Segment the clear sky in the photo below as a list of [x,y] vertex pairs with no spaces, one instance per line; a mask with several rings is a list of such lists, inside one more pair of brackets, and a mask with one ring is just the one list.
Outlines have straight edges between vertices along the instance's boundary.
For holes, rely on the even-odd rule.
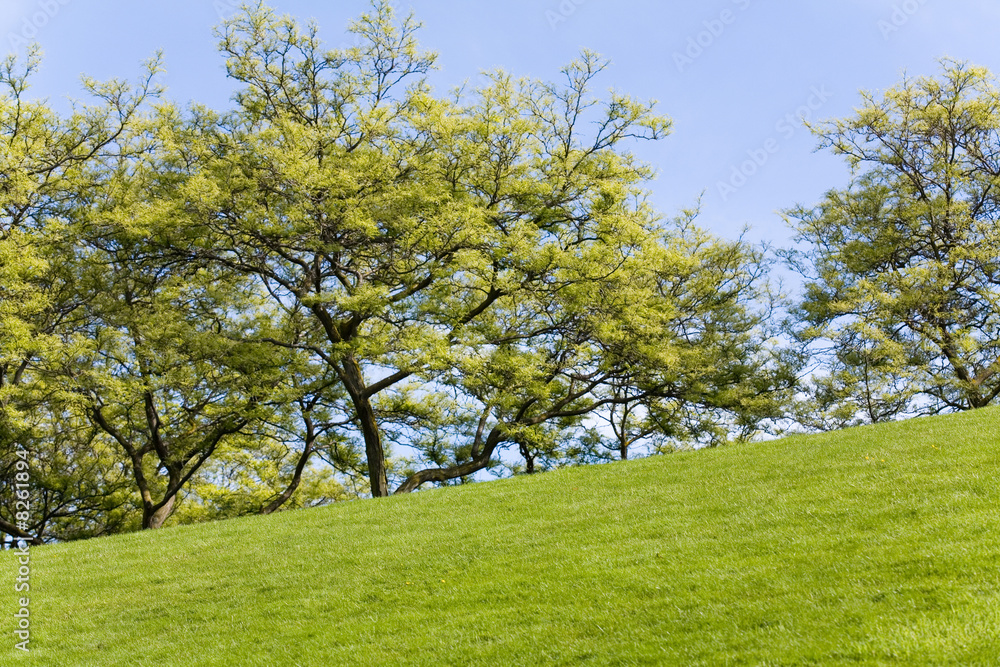
[[[614,62],[601,83],[643,98],[654,98],[674,121],[674,132],[661,143],[640,147],[639,154],[659,167],[659,177],[652,186],[654,204],[667,215],[694,203],[703,191],[701,225],[730,238],[749,224],[750,237],[788,245],[789,233],[777,212],[798,203],[815,203],[827,188],[845,185],[850,174],[840,159],[814,150],[816,141],[796,118],[805,111],[815,118],[844,116],[858,104],[858,89],[881,90],[899,81],[904,70],[913,75],[936,74],[940,57],[963,59],[1000,72],[1000,2],[989,0],[717,0],[694,1],[610,0],[400,0],[396,5],[423,20],[422,45],[440,53],[440,69],[432,79],[441,91],[497,66],[518,74],[550,79],[584,47],[600,52]],[[61,98],[80,95],[79,76],[83,73],[100,78],[137,76],[142,61],[162,48],[168,71],[164,79],[172,99],[226,107],[234,86],[227,80],[211,29],[239,0],[4,0],[0,14],[0,34],[8,51],[31,40],[41,43],[46,57],[33,92],[56,103]],[[346,45],[346,22],[366,9],[367,0],[271,0],[272,7],[303,19],[315,17],[329,46]]]

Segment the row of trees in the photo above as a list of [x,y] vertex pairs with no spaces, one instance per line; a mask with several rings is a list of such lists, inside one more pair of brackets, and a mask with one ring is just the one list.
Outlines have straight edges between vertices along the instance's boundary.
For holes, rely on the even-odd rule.
[[[0,443],[4,464],[0,532],[37,543],[310,505],[466,481],[485,471],[501,474],[751,438],[794,422],[816,429],[989,404],[997,395],[996,234],[993,216],[997,107],[989,73],[947,62],[943,80],[908,81],[881,100],[871,97],[857,118],[817,128],[828,144],[858,165],[858,181],[813,209],[789,212],[808,250],[786,255],[807,276],[805,298],[790,311],[768,283],[771,254],[743,242],[717,239],[694,225],[695,212],[664,220],[645,201],[652,168],[628,152],[628,142],[661,139],[671,124],[649,104],[614,92],[602,99],[591,91],[606,63],[590,52],[564,69],[558,85],[492,71],[480,88],[440,98],[423,81],[435,58],[417,47],[413,18],[397,19],[388,3],[380,2],[353,24],[356,47],[326,51],[315,30],[257,5],[224,22],[218,34],[230,77],[241,83],[233,110],[177,109],[152,82],[160,65],[153,60],[138,84],[84,82],[94,101],[62,116],[25,93],[39,57],[7,58],[2,72],[0,202]],[[20,455],[30,461],[29,509],[16,505],[15,468]]]

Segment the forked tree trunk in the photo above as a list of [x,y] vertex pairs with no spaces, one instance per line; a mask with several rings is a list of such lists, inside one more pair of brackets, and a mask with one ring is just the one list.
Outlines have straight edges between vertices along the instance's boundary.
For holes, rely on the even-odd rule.
[[154,510],[152,506],[145,506],[144,510],[143,522],[142,529],[160,529],[172,513],[175,505],[176,498],[176,494],[172,494],[163,505]]
[[[334,367],[351,399],[362,433],[365,443],[371,493],[373,497],[385,497],[389,495],[385,463],[385,458],[380,431],[367,387],[360,367],[352,354],[348,353],[343,356],[340,364]],[[345,342],[344,338],[330,314],[321,305],[313,305],[311,309],[323,326],[329,341],[338,346]]]

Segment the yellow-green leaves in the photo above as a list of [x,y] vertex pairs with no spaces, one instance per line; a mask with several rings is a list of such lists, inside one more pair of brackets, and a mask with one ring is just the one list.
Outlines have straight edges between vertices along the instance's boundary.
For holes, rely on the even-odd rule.
[[1000,385],[990,370],[1000,357],[1000,313],[995,306],[1000,292],[996,269],[1000,250],[996,231],[998,155],[997,130],[1000,125],[1000,100],[993,75],[986,69],[944,59],[939,77],[908,78],[880,97],[866,92],[856,116],[814,127],[824,144],[845,155],[858,171],[855,183],[843,190],[833,190],[816,209],[791,212],[800,236],[813,247],[799,258],[809,280],[800,310],[802,340],[830,343],[830,376],[821,382],[828,405],[848,401],[862,420],[876,421],[911,412],[977,408],[993,402],[1000,393]]
[[[629,443],[653,437],[649,451],[752,434],[789,388],[768,346],[765,257],[743,242],[723,242],[695,228],[691,213],[669,224],[646,201],[653,168],[629,152],[632,141],[661,139],[671,128],[654,103],[595,90],[608,62],[586,50],[551,83],[494,70],[468,89],[440,97],[423,78],[435,61],[414,39],[419,23],[380,0],[351,26],[353,46],[328,51],[314,24],[300,24],[257,3],[224,22],[218,32],[229,75],[240,84],[232,111],[142,105],[153,86],[87,83],[99,101],[61,120],[42,106],[27,108],[28,127],[4,147],[0,202],[8,213],[0,243],[0,288],[9,299],[0,308],[1,362],[30,362],[31,401],[22,395],[20,413],[44,397],[52,403],[49,425],[34,432],[38,440],[72,422],[66,461],[93,447],[132,485],[120,525],[157,526],[343,497],[342,483],[376,495],[469,477],[496,464],[505,447],[525,458],[527,468],[579,460],[579,440],[596,415],[628,414]],[[0,115],[10,120],[16,94],[0,102]],[[75,159],[101,145],[85,165]],[[16,269],[8,262],[33,247]]]
[[[397,18],[388,3],[379,1],[351,26],[358,42],[349,49],[323,55],[314,26],[303,27],[262,7],[228,20],[220,36],[231,76],[243,83],[236,112],[222,124],[204,165],[232,193],[208,223],[217,244],[212,259],[259,277],[281,308],[297,315],[307,330],[283,344],[304,347],[338,377],[351,399],[352,426],[362,432],[375,490],[385,465],[381,429],[401,420],[408,426],[390,433],[439,468],[415,469],[403,489],[464,476],[491,464],[498,447],[515,442],[524,452],[570,438],[586,415],[622,400],[648,401],[640,413],[660,399],[749,414],[740,389],[763,362],[754,300],[765,295],[762,257],[741,243],[719,243],[690,224],[666,226],[646,202],[646,186],[654,171],[629,152],[629,141],[661,139],[671,123],[649,103],[615,91],[602,97],[593,91],[607,62],[588,50],[564,68],[561,82],[529,80],[496,70],[484,75],[481,84],[439,99],[421,78],[434,59],[417,48],[413,18]],[[443,441],[467,457],[444,456],[438,448]],[[760,395],[775,389],[765,381],[751,389]],[[449,403],[449,413],[420,409]],[[684,422],[682,411],[656,410]],[[634,391],[615,398],[621,385]]]

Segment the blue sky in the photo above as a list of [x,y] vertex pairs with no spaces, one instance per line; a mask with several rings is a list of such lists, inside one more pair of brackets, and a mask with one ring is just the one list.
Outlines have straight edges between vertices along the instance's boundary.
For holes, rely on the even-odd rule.
[[[814,151],[817,142],[797,120],[804,112],[814,118],[845,116],[858,102],[858,89],[881,90],[898,82],[904,70],[913,75],[935,74],[940,56],[964,59],[1000,72],[1000,3],[980,0],[863,0],[818,1],[712,0],[707,1],[597,0],[524,0],[488,1],[401,0],[396,6],[413,12],[425,23],[420,42],[441,55],[433,81],[440,91],[476,77],[481,70],[502,67],[518,75],[551,78],[584,47],[600,52],[614,62],[600,84],[660,102],[660,110],[674,119],[673,134],[660,143],[640,146],[637,152],[658,167],[659,177],[652,185],[654,203],[667,216],[695,202],[703,191],[701,225],[730,238],[749,224],[750,238],[787,246],[790,234],[777,212],[798,203],[815,203],[827,188],[844,185],[850,176],[841,159]],[[137,76],[141,62],[159,48],[165,52],[169,95],[179,102],[196,101],[220,108],[227,106],[233,87],[226,79],[211,28],[233,10],[237,0],[7,0],[0,16],[0,34],[8,51],[32,40],[41,43],[46,57],[33,91],[57,104],[60,98],[80,95],[79,76],[84,73],[100,78]],[[315,17],[329,46],[346,44],[346,22],[366,9],[367,0],[270,0],[275,9],[305,19]]]

